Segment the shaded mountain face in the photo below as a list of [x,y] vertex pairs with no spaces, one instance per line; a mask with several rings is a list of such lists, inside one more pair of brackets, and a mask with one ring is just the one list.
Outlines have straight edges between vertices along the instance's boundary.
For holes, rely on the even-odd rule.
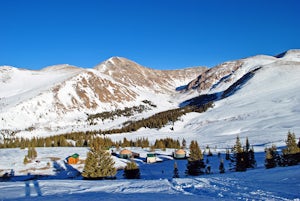
[[187,87],[183,90],[187,91],[192,90],[196,90],[200,94],[208,94],[225,91],[229,87],[240,79],[246,74],[259,68],[265,65],[277,62],[292,64],[294,62],[300,62],[300,50],[294,49],[280,54],[274,57],[272,56],[260,55],[238,60],[234,61],[225,62],[210,69],[208,69],[202,73],[195,79],[188,83]]

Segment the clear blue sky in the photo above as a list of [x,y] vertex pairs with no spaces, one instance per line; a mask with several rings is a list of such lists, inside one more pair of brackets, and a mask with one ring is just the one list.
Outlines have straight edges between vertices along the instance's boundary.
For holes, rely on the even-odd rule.
[[193,66],[202,65],[211,67],[223,62],[260,54],[274,55],[290,49],[300,48],[300,0],[165,0],[27,0],[0,0],[0,65],[10,65],[21,68],[37,69],[56,64],[69,64],[77,66],[90,68],[113,56],[125,57],[145,66],[157,69],[175,69]]

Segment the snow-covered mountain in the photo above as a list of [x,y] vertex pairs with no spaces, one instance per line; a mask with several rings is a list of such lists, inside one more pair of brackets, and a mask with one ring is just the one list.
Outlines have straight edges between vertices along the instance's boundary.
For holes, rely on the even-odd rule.
[[275,143],[282,144],[288,130],[300,134],[300,81],[300,50],[290,50],[277,56],[260,55],[233,61],[226,62],[209,69],[201,67],[169,71],[155,70],[144,67],[127,59],[119,57],[113,57],[91,69],[84,69],[67,65],[52,66],[39,71],[29,71],[6,66],[0,68],[0,117],[1,121],[0,127],[5,130],[13,130],[24,136],[41,135],[50,135],[75,130],[83,130],[106,129],[118,126],[127,121],[129,117],[121,117],[103,122],[97,125],[90,126],[86,120],[89,114],[135,106],[143,104],[143,100],[148,100],[157,106],[146,112],[129,118],[134,119],[139,119],[158,112],[178,107],[183,104],[196,103],[207,99],[215,101],[215,107],[203,114],[191,113],[182,117],[181,121],[176,122],[172,131],[168,127],[158,130],[143,129],[131,134],[113,135],[115,139],[126,137],[134,138],[146,136],[151,139],[169,137],[171,131],[174,138],[199,139],[206,144],[232,144],[236,135],[247,136],[257,144]]
[[58,132],[65,129],[73,129],[79,126],[82,130],[87,125],[86,121],[87,117],[86,114],[93,114],[105,111],[110,111],[119,108],[130,107],[140,105],[143,100],[148,100],[157,105],[156,112],[166,109],[176,107],[179,103],[169,102],[176,92],[176,86],[180,86],[186,84],[189,80],[193,79],[207,68],[202,67],[197,67],[178,70],[163,71],[150,69],[137,64],[127,59],[118,57],[114,57],[98,65],[93,69],[84,69],[68,65],[61,65],[51,66],[38,71],[30,71],[7,66],[0,67],[0,116],[1,120],[0,127],[5,130],[23,131],[26,130],[41,130],[49,132]]

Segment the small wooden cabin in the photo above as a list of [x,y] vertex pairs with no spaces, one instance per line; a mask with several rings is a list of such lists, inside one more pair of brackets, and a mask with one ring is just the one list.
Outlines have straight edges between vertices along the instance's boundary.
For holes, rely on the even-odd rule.
[[156,161],[156,154],[154,153],[148,153],[147,155],[146,162],[149,163],[155,163]]
[[67,157],[67,163],[70,164],[77,164],[79,160],[79,154],[76,153],[72,155]]

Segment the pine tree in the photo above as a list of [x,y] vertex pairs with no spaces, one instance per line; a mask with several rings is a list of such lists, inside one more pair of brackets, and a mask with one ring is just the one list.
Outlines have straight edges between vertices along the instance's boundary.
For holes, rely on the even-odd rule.
[[203,155],[201,150],[199,146],[197,141],[191,141],[190,148],[189,146],[190,152],[190,160],[194,161],[197,160],[203,160]]
[[292,133],[289,131],[287,135],[286,146],[286,148],[282,150],[283,154],[283,164],[286,165],[295,165],[299,163],[300,161],[300,149],[297,144],[296,142],[296,138],[294,133]]
[[199,146],[197,142],[198,141],[191,141],[190,148],[190,158],[189,156],[187,167],[186,174],[196,176],[202,174],[204,174],[205,165],[203,161],[203,155]]
[[247,166],[245,158],[245,153],[243,149],[242,150],[242,145],[240,141],[239,136],[237,136],[236,141],[236,143],[232,149],[233,157],[232,155],[230,159],[231,163],[231,170],[238,171],[246,171]]
[[35,147],[31,146],[32,147],[28,147],[28,151],[27,156],[28,159],[35,159],[37,156],[37,150],[36,152]]
[[[183,137],[182,144],[182,149],[185,149],[186,147],[186,141]],[[299,142],[300,144],[300,140],[299,138]]]
[[226,160],[230,160],[230,153],[229,149],[226,149],[226,154],[225,158]]
[[131,162],[128,162],[124,170],[124,172],[123,176],[128,179],[139,179],[140,177],[140,170],[136,163],[133,161],[129,161]]
[[107,151],[103,150],[97,143],[92,143],[90,150],[87,155],[83,172],[82,171],[82,176],[86,179],[100,179],[113,178],[116,174],[116,169],[114,166],[114,162],[110,155]]
[[208,157],[213,156],[213,155],[210,148],[208,146],[208,151],[207,155]]
[[246,145],[243,151],[244,151],[244,157],[246,168],[255,168],[256,166],[256,162],[255,157],[253,145],[250,149],[250,144],[247,136],[246,141]]
[[253,145],[252,147],[248,152],[248,164],[247,168],[255,168],[257,164],[256,162],[254,150]]
[[224,173],[225,173],[224,162],[224,161],[225,160],[221,159],[219,167],[219,170],[221,174]]
[[23,162],[25,165],[29,163],[28,157],[26,155],[23,160]]
[[272,148],[266,148],[265,151],[265,166],[267,169],[276,167],[277,166],[276,161],[276,159],[274,155],[274,146],[270,147]]
[[176,161],[174,164],[173,177],[174,178],[179,178],[179,174],[178,169]]
[[287,148],[283,149],[283,153],[286,155],[287,154],[295,154],[299,152],[300,152],[300,148],[298,146],[296,142],[296,138],[294,133],[292,133],[289,131],[287,135],[286,146],[286,147]]

